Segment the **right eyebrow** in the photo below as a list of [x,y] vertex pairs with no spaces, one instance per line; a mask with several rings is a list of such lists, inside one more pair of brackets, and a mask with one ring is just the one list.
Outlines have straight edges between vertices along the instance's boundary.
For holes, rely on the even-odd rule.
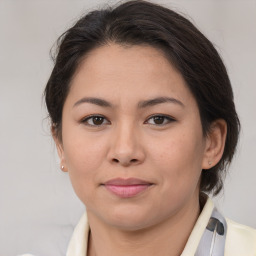
[[83,97],[83,98],[77,101],[73,106],[74,107],[75,107],[83,103],[89,103],[97,105],[103,107],[113,107],[113,105],[107,101],[99,98],[89,97]]

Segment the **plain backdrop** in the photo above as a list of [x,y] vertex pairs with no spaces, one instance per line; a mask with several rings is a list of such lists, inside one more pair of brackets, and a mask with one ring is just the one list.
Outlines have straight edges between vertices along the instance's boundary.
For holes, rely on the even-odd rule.
[[[49,126],[42,96],[43,90],[53,66],[49,52],[56,39],[84,13],[98,7],[102,7],[118,2],[103,0],[43,0],[0,0],[0,7],[0,173],[0,256],[11,256],[29,252],[39,256],[56,256],[65,255],[66,248],[74,227],[85,208],[76,197],[73,191],[67,174],[59,171],[59,163],[54,145],[50,135]],[[225,191],[216,199],[219,209],[228,217],[234,220],[256,228],[256,170],[255,166],[256,154],[256,9],[256,1],[216,0],[204,0],[200,1],[192,0],[160,0],[155,2],[162,4],[187,15],[209,39],[213,41],[224,60],[233,85],[237,110],[241,120],[242,128],[240,141],[237,153],[225,183]]]

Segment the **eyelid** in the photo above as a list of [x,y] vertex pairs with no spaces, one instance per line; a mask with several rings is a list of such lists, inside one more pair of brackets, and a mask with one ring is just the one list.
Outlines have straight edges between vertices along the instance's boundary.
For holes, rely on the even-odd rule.
[[155,117],[162,117],[168,120],[168,122],[163,124],[148,124],[150,125],[159,126],[163,126],[172,122],[176,121],[177,120],[173,117],[169,115],[161,114],[154,114],[150,116],[149,116],[146,121],[147,123],[148,121],[149,120]]
[[106,124],[104,124],[104,123],[100,125],[92,125],[86,122],[89,120],[95,117],[99,117],[104,119],[108,121],[108,123],[110,123],[108,119],[104,116],[99,114],[92,114],[90,115],[85,117],[81,119],[80,123],[82,123],[88,126],[95,127],[100,127]]
[[[176,121],[177,120],[173,117],[169,115],[161,114],[154,114],[150,116],[149,116],[144,123],[148,124],[148,119],[149,120],[155,117],[161,117],[167,120],[168,120],[168,122],[163,124],[149,124],[150,125],[159,126],[163,126],[172,122]],[[88,126],[95,127],[100,127],[104,125],[106,125],[106,123],[104,124],[105,123],[98,125],[92,125],[86,122],[89,120],[95,117],[99,117],[104,119],[107,120],[108,124],[112,123],[104,116],[99,114],[93,114],[82,118],[80,122]]]

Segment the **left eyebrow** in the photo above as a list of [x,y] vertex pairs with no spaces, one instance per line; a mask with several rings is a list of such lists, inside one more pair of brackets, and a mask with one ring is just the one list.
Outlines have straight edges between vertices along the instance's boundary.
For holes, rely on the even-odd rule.
[[183,107],[184,107],[184,104],[180,101],[177,99],[170,97],[156,97],[158,98],[148,99],[150,100],[140,101],[138,104],[138,108],[144,108],[157,105],[157,104],[168,103],[172,103],[177,104]]

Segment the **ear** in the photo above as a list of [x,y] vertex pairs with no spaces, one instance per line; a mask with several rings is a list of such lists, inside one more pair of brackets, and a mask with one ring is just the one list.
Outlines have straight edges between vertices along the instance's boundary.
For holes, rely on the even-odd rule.
[[58,155],[60,159],[60,169],[65,172],[67,172],[68,171],[66,165],[65,156],[63,146],[63,144],[60,137],[57,132],[57,128],[53,125],[51,129],[52,135],[53,138],[57,149]]
[[220,160],[222,156],[224,151],[227,132],[227,125],[224,119],[219,119],[214,121],[211,125],[208,133],[206,137],[206,143],[203,161],[202,162],[202,169],[209,169],[216,165]]

